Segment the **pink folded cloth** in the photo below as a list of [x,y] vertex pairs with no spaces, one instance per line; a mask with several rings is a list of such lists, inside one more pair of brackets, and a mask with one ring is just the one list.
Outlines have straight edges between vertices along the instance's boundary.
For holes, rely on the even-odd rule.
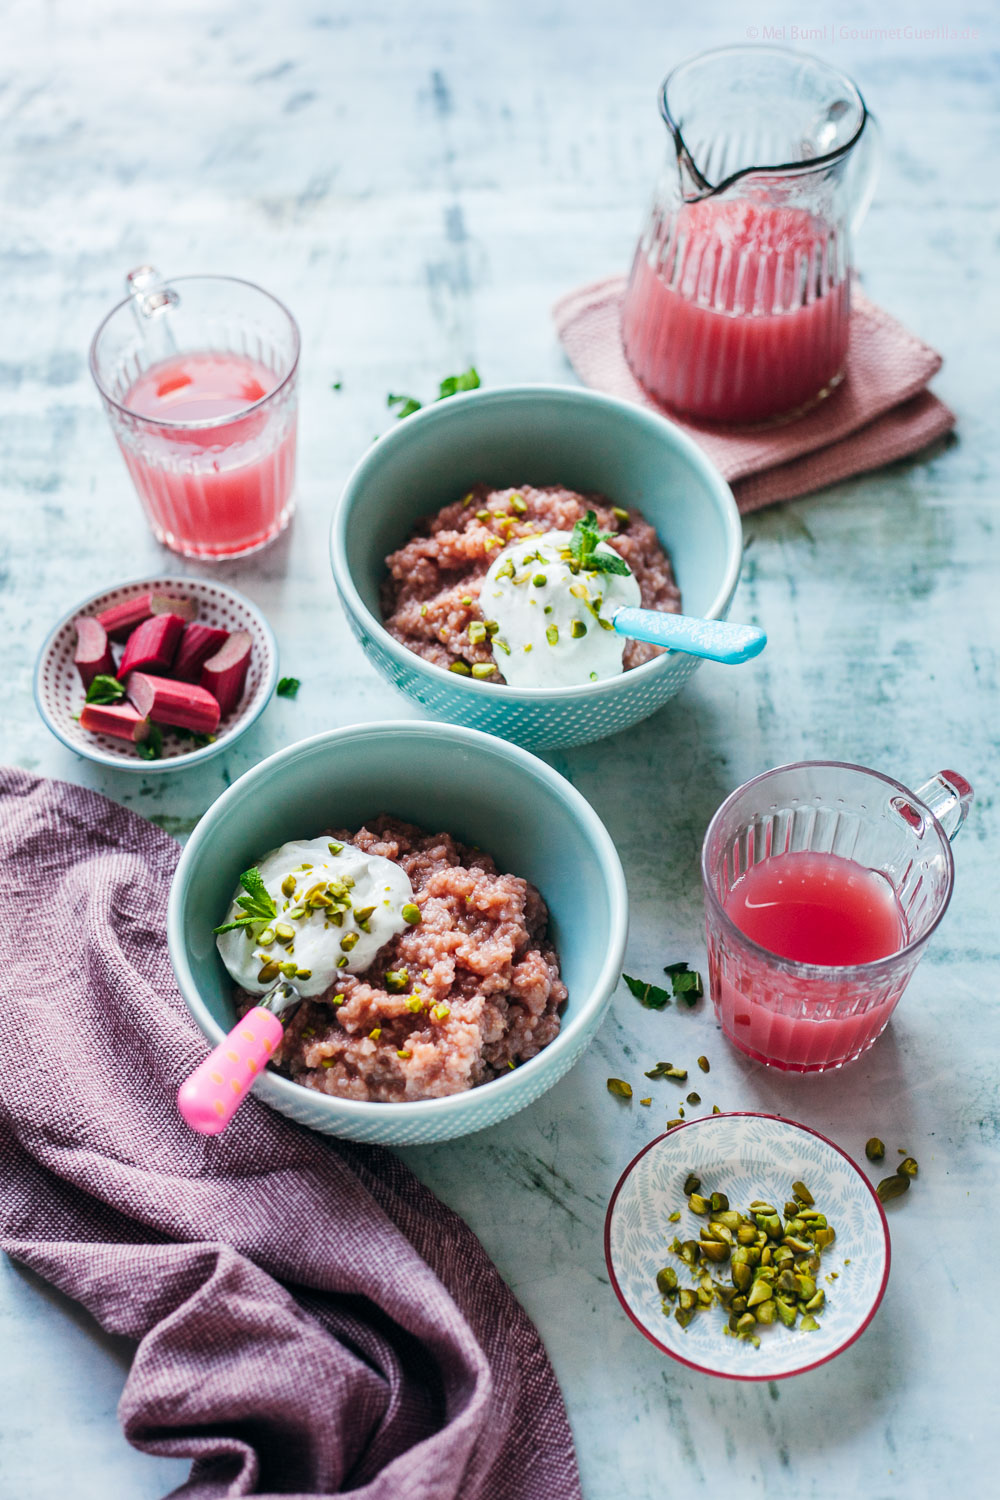
[[94,792],[0,768],[0,971],[4,1001],[0,1045],[0,1245],[88,1309],[105,1328],[139,1341],[119,1410],[126,1437],[142,1451],[193,1459],[191,1475],[175,1497],[350,1495],[356,1500],[581,1500],[573,1447],[558,1386],[538,1336],[471,1231],[389,1153],[315,1136],[249,1097],[225,1136],[197,1137],[179,1121],[174,1102],[177,1086],[207,1051],[175,988],[164,939],[167,888],[179,853],[175,844],[152,825]]
[[840,387],[812,411],[787,424],[753,432],[705,426],[673,415],[642,388],[626,363],[619,325],[626,278],[616,276],[582,287],[560,299],[552,310],[557,332],[573,368],[584,383],[606,393],[640,403],[667,416],[697,441],[731,485],[742,513],[798,496],[915,453],[952,429],[956,416],[924,387],[942,364],[942,357],[903,328],[894,318],[868,300],[856,285],[852,289],[851,337],[845,379]]

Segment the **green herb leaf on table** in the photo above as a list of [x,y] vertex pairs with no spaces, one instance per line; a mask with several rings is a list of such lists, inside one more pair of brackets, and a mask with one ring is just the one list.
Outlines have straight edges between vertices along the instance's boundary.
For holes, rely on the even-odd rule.
[[389,408],[398,407],[395,413],[396,419],[402,419],[414,413],[422,408],[423,403],[410,396],[391,393],[387,395],[386,403]]
[[159,726],[155,724],[151,724],[148,738],[143,742],[136,742],[135,748],[142,759],[151,761],[162,757],[162,732]]
[[670,1004],[670,996],[666,990],[623,973],[622,977],[631,994],[647,1008],[659,1010]]
[[277,695],[291,699],[295,699],[301,684],[299,679],[292,677],[284,677],[279,680],[276,690]]
[[610,541],[614,534],[601,532],[597,524],[596,513],[589,509],[585,516],[576,522],[570,540],[570,553],[582,570],[594,571],[627,576],[631,571],[624,559],[614,552],[601,553],[596,550],[600,542]]
[[686,962],[679,962],[664,967],[664,972],[671,980],[672,993],[675,999],[682,998],[688,1006],[693,1006],[704,994],[703,979],[699,972],[691,970]]
[[690,1006],[694,1005],[704,994],[704,989],[702,977],[697,971],[686,971],[673,977],[672,982],[673,994],[675,998],[681,998]]
[[[461,392],[477,389],[481,384],[479,374],[473,365],[467,371],[446,377],[439,382],[439,389],[434,401],[441,401]],[[385,400],[389,409],[396,408],[395,415],[398,421],[423,408],[424,403],[410,395],[390,393]]]
[[461,374],[447,377],[440,382],[439,388],[438,401],[448,398],[458,393],[480,388],[481,383],[480,378],[474,366],[470,366],[468,370]]
[[94,677],[87,690],[85,701],[89,704],[105,705],[117,703],[124,699],[126,690],[123,684],[116,678],[110,675],[99,674]]

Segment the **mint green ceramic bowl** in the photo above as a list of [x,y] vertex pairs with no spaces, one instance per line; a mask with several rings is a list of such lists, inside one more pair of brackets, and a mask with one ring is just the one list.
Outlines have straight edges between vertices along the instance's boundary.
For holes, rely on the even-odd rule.
[[565,746],[601,739],[641,721],[674,696],[700,665],[698,658],[671,651],[612,680],[570,688],[523,690],[462,677],[424,661],[394,640],[380,623],[379,590],[386,556],[405,542],[416,520],[460,496],[480,479],[496,486],[561,484],[582,491],[601,491],[617,504],[637,507],[656,529],[672,559],[686,614],[712,619],[726,618],[737,583],[743,551],[739,513],[728,485],[696,444],[670,422],[646,409],[581,388],[529,385],[478,391],[448,399],[406,418],[368,450],[348,479],[333,520],[330,551],[336,584],[353,631],[380,674],[438,718],[485,730],[530,747]]
[[540,1054],[505,1077],[452,1097],[404,1104],[377,1104],[334,1099],[267,1071],[254,1085],[257,1096],[300,1123],[331,1135],[392,1145],[421,1144],[467,1134],[498,1122],[535,1100],[568,1071],[594,1036],[619,978],[627,934],[627,895],[622,868],[612,840],[587,801],[558,773],[522,749],[472,730],[415,722],[357,725],[321,734],[279,751],[244,774],[206,811],[183,851],[171,887],[168,914],[169,951],[181,993],[208,1044],[215,1046],[235,1022],[230,981],[218,955],[212,929],[221,919],[241,871],[269,850],[294,837],[311,837],[332,826],[354,827],[384,811],[434,830],[444,830],[493,854],[500,868],[528,879],[540,890],[551,914],[551,931],[569,993],[559,1036]]

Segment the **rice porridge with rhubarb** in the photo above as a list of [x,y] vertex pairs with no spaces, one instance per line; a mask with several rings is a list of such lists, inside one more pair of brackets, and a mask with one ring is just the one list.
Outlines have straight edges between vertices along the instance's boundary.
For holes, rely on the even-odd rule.
[[557,687],[606,679],[654,658],[663,648],[617,636],[611,622],[615,609],[625,604],[679,614],[681,599],[669,559],[654,530],[636,510],[618,507],[601,494],[582,494],[558,486],[497,489],[478,483],[463,497],[420,522],[406,544],[387,558],[381,601],[385,627],[402,644],[426,660],[462,676],[520,687]]
[[504,1075],[542,1050],[558,1033],[566,990],[548,931],[548,911],[538,891],[523,878],[499,871],[488,853],[462,845],[447,833],[431,833],[383,814],[355,832],[338,830],[316,839],[288,843],[262,859],[254,874],[256,892],[235,897],[218,937],[219,952],[237,986],[234,1001],[243,1016],[280,977],[287,977],[305,999],[287,1022],[273,1065],[295,1082],[324,1093],[368,1102],[405,1102],[451,1095]]

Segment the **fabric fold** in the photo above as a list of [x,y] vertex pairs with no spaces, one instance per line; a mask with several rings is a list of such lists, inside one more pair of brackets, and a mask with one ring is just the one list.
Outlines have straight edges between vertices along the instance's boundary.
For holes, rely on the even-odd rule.
[[192,1134],[176,1115],[175,1090],[206,1050],[175,988],[165,945],[165,904],[178,846],[149,823],[89,790],[0,769],[0,889],[5,910],[19,913],[0,933],[0,986],[6,1018],[0,1041],[0,1245],[82,1305],[106,1328],[139,1343],[119,1408],[126,1437],[144,1451],[193,1459],[191,1479],[174,1494],[193,1500],[242,1495],[339,1495],[384,1500],[580,1500],[572,1439],[555,1377],[536,1332],[468,1227],[387,1151],[319,1138],[249,1097],[226,1135],[209,1139]]

